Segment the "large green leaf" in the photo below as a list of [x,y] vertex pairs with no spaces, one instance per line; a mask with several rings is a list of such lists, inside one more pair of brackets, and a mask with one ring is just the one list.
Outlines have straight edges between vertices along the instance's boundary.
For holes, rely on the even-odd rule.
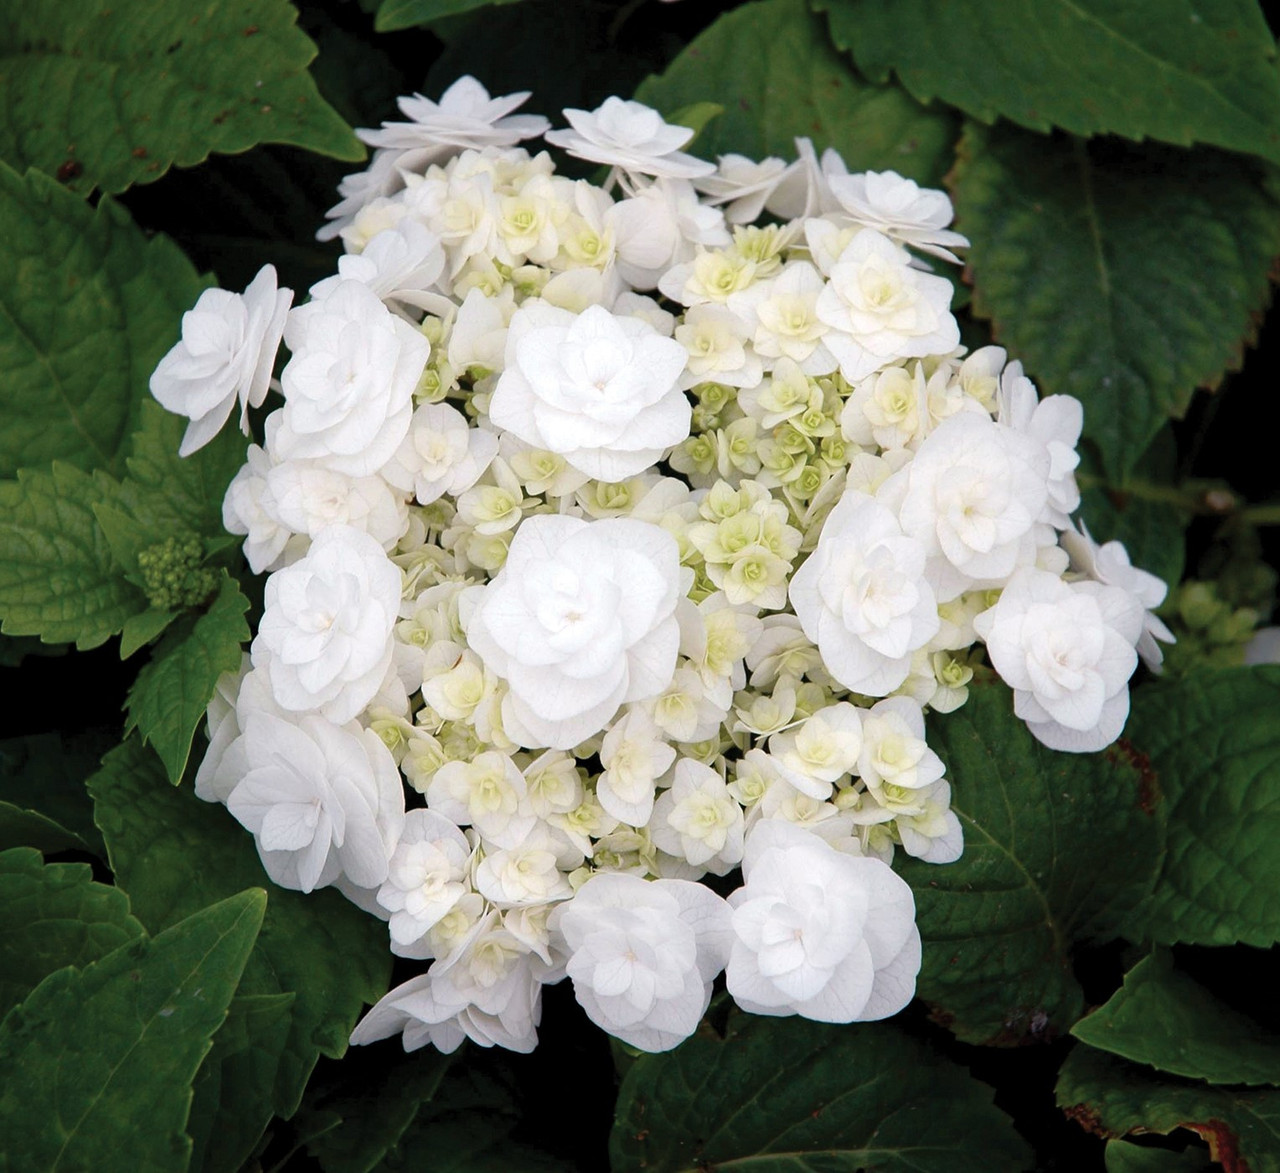
[[[97,770],[101,755],[117,741],[116,731],[99,730],[73,735],[42,733],[0,740],[0,798],[18,808],[41,815],[74,836],[85,848],[105,858],[105,848],[93,820],[93,808],[85,787],[86,779]],[[51,851],[44,843],[27,843]],[[10,841],[5,846],[19,845]]]
[[1280,940],[1280,850],[1280,720],[1280,666],[1203,670],[1179,680],[1151,684],[1137,691],[1127,733],[1149,758],[1149,770],[1157,777],[1168,806],[1168,847],[1158,881],[1149,900],[1131,920],[1130,937],[1165,943],[1184,942],[1216,946],[1237,942],[1266,947]]
[[964,829],[964,855],[955,863],[941,867],[907,859],[898,870],[914,889],[924,953],[917,991],[945,1024],[967,1042],[1014,1043],[1064,1033],[1084,1010],[1084,995],[1073,973],[1071,951],[1078,942],[1113,937],[1120,922],[1149,892],[1158,867],[1162,838],[1161,801],[1144,774],[1125,753],[1076,755],[1053,752],[1040,745],[1013,714],[1010,690],[993,679],[975,682],[965,707],[930,721],[929,740],[947,766],[954,808]]
[[21,471],[15,481],[0,481],[0,626],[8,634],[37,635],[49,642],[75,642],[80,649],[93,648],[121,630],[127,619],[147,609],[142,591],[126,581],[95,518],[93,504],[113,494],[116,486],[103,474],[88,475],[69,465],[53,464],[51,471]]
[[989,123],[999,115],[1041,132],[1055,126],[1080,134],[1112,133],[1181,144],[1206,143],[1280,160],[1280,78],[1275,71],[1275,43],[1256,0],[1154,0],[1120,5],[1106,0],[951,0],[943,5],[924,0],[814,0],[829,16],[832,37],[870,77],[882,80],[892,70],[919,100],[938,97]]
[[186,1170],[192,1147],[184,1129],[191,1103],[191,1082],[225,1016],[262,921],[266,894],[259,890],[242,893],[197,913],[154,938],[128,942],[82,970],[67,966],[48,976],[0,1025],[0,1068],[11,1075],[0,1087],[0,1147],[9,1168],[40,1171],[93,1169],[97,1173]]
[[759,158],[769,154],[794,159],[794,137],[810,136],[819,150],[832,146],[841,153],[851,170],[892,169],[926,183],[937,183],[950,165],[958,127],[952,114],[940,109],[926,110],[897,87],[871,84],[859,77],[829,45],[819,20],[808,11],[804,0],[757,0],[722,16],[687,47],[662,75],[648,78],[637,91],[636,98],[668,114],[702,100],[721,104],[726,112],[709,125],[698,140],[697,152],[705,157],[732,152]]
[[1099,447],[1106,473],[1120,483],[1168,417],[1182,415],[1198,385],[1214,385],[1242,359],[1242,349],[1268,299],[1270,262],[1280,251],[1280,210],[1251,160],[1207,149],[1192,157],[1172,148],[1104,139],[1088,142],[1063,136],[1046,138],[1005,127],[987,129],[970,123],[963,136],[954,186],[958,228],[972,240],[968,258],[974,284],[973,309],[992,321],[995,333],[1046,392],[1074,394],[1085,406],[1085,437]]
[[244,615],[250,605],[234,579],[224,573],[218,594],[204,613],[175,627],[156,648],[150,662],[142,668],[129,694],[126,733],[137,727],[143,739],[155,748],[166,768],[170,781],[176,784],[182,777],[195,733],[221,674],[237,670],[241,661],[241,645],[251,637]]
[[65,966],[83,967],[143,933],[143,926],[130,914],[128,897],[119,889],[93,882],[89,865],[76,863],[43,864],[40,852],[24,847],[0,852],[0,1019],[49,974]]
[[[198,908],[248,885],[268,883],[249,833],[220,806],[203,803],[186,787],[172,788],[155,756],[134,737],[108,755],[89,786],[114,873],[130,895],[134,913],[154,933]],[[288,1038],[275,1083],[273,1102],[277,1115],[292,1116],[318,1055],[341,1057],[363,1004],[376,1002],[387,989],[391,960],[385,926],[332,890],[306,895],[272,885],[261,938],[246,969],[240,995],[296,994]]]
[[379,32],[389,32],[431,23],[442,18],[462,14],[477,9],[520,2],[520,0],[383,0],[376,10],[375,29]]
[[122,207],[108,199],[92,207],[35,170],[23,177],[0,163],[0,268],[6,275],[0,298],[0,476],[62,460],[84,468],[121,472],[125,447],[153,367],[178,337],[181,314],[193,305],[206,283],[172,242],[160,235],[148,240]]
[[1092,1046],[1173,1074],[1219,1084],[1280,1085],[1280,1039],[1251,1019],[1219,1001],[1195,980],[1176,969],[1167,954],[1159,951],[1145,958],[1126,974],[1122,988],[1105,1004],[1072,1027],[1072,1034]]
[[1136,1132],[1166,1134],[1180,1128],[1196,1132],[1209,1142],[1211,1157],[1237,1173],[1280,1173],[1280,1092],[1275,1089],[1224,1088],[1159,1075],[1148,1069],[1086,1046],[1079,1046],[1072,1052],[1061,1070],[1055,1094],[1059,1107],[1089,1130],[1104,1136],[1121,1136]]
[[1105,1152],[1106,1173],[1206,1173],[1209,1167],[1207,1150],[1194,1146],[1180,1152],[1153,1146],[1142,1146],[1125,1140],[1113,1138],[1107,1141]]
[[364,158],[364,150],[344,122],[320,96],[305,68],[316,54],[314,44],[296,28],[297,13],[286,0],[222,0],[195,5],[178,0],[43,0],[38,5],[6,0],[0,7],[0,156],[17,166],[34,166],[57,175],[75,190],[118,192],[134,184],[155,181],[172,165],[193,166],[213,152],[241,152],[260,142],[289,143],[352,162]]
[[671,1053],[641,1056],[626,1073],[620,1089],[610,1149],[614,1173],[645,1169],[649,1173],[741,1168],[766,1173],[849,1173],[868,1168],[894,1173],[1021,1170],[1029,1166],[1029,1155],[1007,1118],[992,1105],[992,1091],[888,1022],[833,1026],[797,1018],[776,1019],[734,1014],[722,1040],[707,1026]]
[[273,1089],[289,1031],[293,994],[238,996],[230,1003],[227,1020],[214,1038],[214,1044],[193,1082],[193,1102],[186,1130],[194,1142],[190,1169],[208,1173],[238,1173],[245,1165],[273,1115]]

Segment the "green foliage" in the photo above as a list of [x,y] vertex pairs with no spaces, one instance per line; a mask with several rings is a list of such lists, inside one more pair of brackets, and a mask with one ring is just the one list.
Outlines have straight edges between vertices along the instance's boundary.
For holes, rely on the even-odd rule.
[[81,968],[144,933],[142,925],[130,914],[128,898],[121,890],[93,882],[89,865],[78,863],[44,864],[39,851],[24,847],[0,852],[0,1018],[29,994],[47,975],[66,966]]
[[757,0],[722,16],[678,56],[662,75],[649,77],[637,90],[636,98],[668,114],[698,101],[715,101],[726,111],[702,133],[696,148],[703,157],[732,152],[758,159],[772,153],[789,160],[795,157],[794,137],[810,136],[819,151],[834,146],[852,171],[893,169],[927,184],[936,184],[949,166],[958,125],[950,111],[923,108],[896,87],[870,84],[855,74],[827,42],[819,20],[809,13],[803,0]]
[[1011,693],[1001,682],[978,678],[963,709],[930,719],[929,740],[945,764],[953,787],[952,806],[964,828],[965,850],[958,862],[942,867],[908,860],[897,869],[913,886],[924,953],[917,991],[940,1020],[967,1042],[1009,1044],[1064,1033],[1084,1010],[1084,996],[1073,973],[1071,954],[1077,943],[1117,936],[1117,925],[1149,892],[1160,862],[1163,825],[1160,796],[1123,752],[1083,755],[1058,754],[1040,745],[1013,713]]
[[[0,794],[13,812],[37,815],[76,841],[77,845],[106,859],[105,848],[93,819],[93,807],[84,785],[89,776],[97,770],[100,756],[116,742],[116,730],[91,732],[70,736],[50,732],[0,740]],[[39,847],[43,850],[62,850],[64,845],[24,838],[5,838],[17,824],[7,819],[0,822],[0,844],[6,847],[22,845]]]
[[[88,783],[114,874],[130,895],[133,911],[152,933],[245,886],[269,883],[258,859],[251,836],[223,810],[196,799],[189,787],[172,788],[154,756],[133,737],[105,757],[102,770]],[[271,885],[262,935],[247,966],[239,995],[295,994],[288,1034],[269,1102],[261,1106],[264,1125],[272,1112],[286,1118],[294,1113],[319,1054],[340,1057],[363,1004],[375,1002],[387,990],[390,961],[384,925],[331,890],[305,895]]]
[[1131,469],[1169,416],[1181,416],[1198,386],[1215,384],[1241,361],[1243,344],[1268,301],[1270,260],[1280,252],[1280,214],[1252,161],[1205,149],[1190,167],[1185,153],[1167,147],[1037,136],[1008,128],[967,125],[954,182],[958,227],[973,241],[967,257],[974,282],[973,307],[1040,385],[1042,392],[1074,394],[1085,406],[1085,438],[1098,447],[1106,473],[1119,481]]
[[1091,1046],[1175,1075],[1206,1080],[1210,1083],[1280,1085],[1280,1040],[1253,1020],[1219,1001],[1195,980],[1176,969],[1167,953],[1158,951],[1138,963],[1125,977],[1123,986],[1108,1002],[1076,1024],[1071,1033]]
[[75,642],[79,649],[93,648],[120,631],[129,618],[147,608],[143,592],[125,580],[94,517],[93,506],[115,493],[115,483],[103,473],[90,476],[70,465],[55,463],[50,471],[20,471],[15,481],[0,481],[0,626],[8,634],[37,635],[49,642]]
[[321,98],[305,69],[315,54],[314,44],[294,26],[298,15],[286,0],[236,0],[194,8],[177,0],[130,0],[126,3],[50,0],[34,5],[7,0],[0,7],[0,110],[0,156],[19,167],[34,166],[59,175],[72,190],[119,192],[133,184],[156,181],[171,165],[192,166],[214,152],[241,152],[260,142],[289,143],[352,162],[363,158],[363,149],[340,117]]
[[850,1173],[863,1168],[905,1173],[1020,1170],[1027,1166],[1027,1153],[1008,1121],[992,1104],[990,1090],[891,1024],[823,1025],[796,1018],[780,1019],[733,1015],[723,1039],[706,1026],[672,1053],[641,1056],[626,1073],[620,1090],[611,1147],[613,1173],[641,1170],[662,1173],[732,1166],[745,1159],[761,1173]]
[[1126,735],[1149,757],[1148,772],[1158,780],[1168,808],[1168,843],[1159,878],[1150,898],[1133,917],[1128,935],[1135,939],[1215,945],[1239,942],[1264,947],[1280,941],[1280,853],[1274,847],[1280,840],[1280,723],[1275,719],[1280,698],[1280,667],[1202,670],[1181,680],[1155,683],[1136,691]]
[[126,733],[137,727],[144,742],[153,746],[163,762],[171,782],[176,784],[183,776],[195,731],[203,716],[221,674],[238,670],[241,660],[241,645],[250,639],[250,631],[244,616],[250,605],[233,578],[223,573],[217,595],[206,612],[175,627],[156,649],[150,662],[142,668],[129,695]]
[[519,0],[384,0],[378,5],[375,21],[375,29],[379,32],[390,32],[420,25],[426,25],[445,17],[458,15],[478,9],[521,2]]
[[1062,1068],[1055,1092],[1057,1103],[1067,1114],[1098,1134],[1117,1137],[1137,1132],[1167,1134],[1181,1128],[1197,1133],[1209,1142],[1211,1155],[1229,1170],[1252,1173],[1277,1173],[1280,1169],[1280,1092],[1273,1088],[1261,1089],[1215,1087],[1191,1081],[1161,1077],[1151,1070],[1083,1045],[1072,1052]]
[[[0,163],[0,268],[7,276],[0,290],[0,400],[4,405],[4,426],[0,431],[0,477],[58,460],[84,468],[123,472],[124,450],[152,369],[178,336],[181,314],[194,303],[205,284],[188,260],[163,235],[148,239],[119,204],[105,199],[94,208],[37,171],[21,176]],[[25,12],[43,11],[44,6],[22,6]]]
[[184,1130],[191,1102],[191,1082],[226,1012],[262,921],[266,895],[257,890],[242,893],[197,913],[155,937],[128,942],[82,969],[68,966],[49,975],[0,1025],[0,1068],[22,1077],[6,1079],[0,1091],[0,1147],[10,1168],[30,1170],[87,1169],[98,1171],[185,1170],[192,1145]]
[[1137,139],[1152,138],[1185,146],[1199,141],[1280,161],[1280,86],[1274,41],[1254,0],[1154,0],[1120,5],[1104,0],[955,0],[942,6],[925,0],[815,0],[815,6],[828,12],[833,41],[850,52],[867,76],[883,81],[892,70],[911,93],[923,102],[937,97],[988,123],[999,116],[1038,131],[1059,127],[1078,134],[1114,133]]

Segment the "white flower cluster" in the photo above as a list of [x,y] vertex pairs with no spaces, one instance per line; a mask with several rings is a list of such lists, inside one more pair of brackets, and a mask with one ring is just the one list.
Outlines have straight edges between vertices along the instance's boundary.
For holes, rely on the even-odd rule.
[[[223,513],[255,572],[268,572],[265,613],[240,676],[225,678],[208,714],[211,744],[196,785],[251,830],[271,878],[303,892],[331,883],[387,923],[392,952],[432,964],[384,998],[354,1032],[357,1043],[402,1032],[404,1044],[534,1046],[542,985],[568,976],[587,1015],[614,1035],[648,1051],[671,1048],[696,1029],[718,973],[745,1010],[843,1022],[892,1015],[912,997],[920,953],[911,890],[889,866],[896,849],[934,864],[955,860],[963,847],[943,763],[926,743],[924,714],[964,704],[980,638],[1035,736],[1061,750],[1097,750],[1120,733],[1138,648],[1157,658],[1159,583],[1072,527],[1081,405],[1061,395],[1043,399],[999,347],[964,353],[950,305],[951,286],[919,254],[953,261],[950,201],[891,172],[856,175],[799,139],[797,163],[724,156],[716,166],[683,153],[691,133],[616,97],[544,137],[574,156],[613,168],[604,187],[557,176],[551,157],[515,145],[547,127],[466,77],[439,100],[403,99],[408,120],[363,135],[378,150],[368,171],[345,181],[325,235],[341,235],[348,255],[281,324],[289,298],[266,272],[243,297],[205,295],[152,382],[158,399],[190,415],[199,441],[240,402],[257,406],[283,330],[282,400],[227,494]],[[740,870],[743,882],[726,900],[697,880]]]

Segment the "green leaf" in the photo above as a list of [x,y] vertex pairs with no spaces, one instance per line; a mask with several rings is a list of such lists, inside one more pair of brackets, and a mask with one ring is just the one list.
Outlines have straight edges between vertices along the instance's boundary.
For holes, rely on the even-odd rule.
[[367,1073],[316,1094],[309,1094],[294,1124],[299,1134],[311,1136],[306,1149],[326,1173],[369,1173],[397,1146],[425,1103],[433,1098],[454,1058],[429,1049],[383,1067],[372,1080]]
[[[0,298],[0,476],[62,460],[82,468],[121,472],[125,447],[153,368],[178,337],[181,314],[193,305],[206,283],[171,241],[161,235],[148,239],[119,204],[104,199],[94,208],[37,171],[22,177],[0,163],[0,270],[6,274]],[[23,6],[27,12],[44,6]]]
[[0,625],[6,634],[37,635],[48,642],[75,642],[78,649],[94,648],[121,630],[127,619],[147,609],[142,591],[125,580],[94,517],[93,505],[115,490],[113,484],[101,473],[91,477],[69,465],[54,464],[50,471],[20,471],[16,481],[0,481]]
[[1181,580],[1185,564],[1185,530],[1189,520],[1173,505],[1165,501],[1152,499],[1144,493],[1158,486],[1149,486],[1131,481],[1118,488],[1098,484],[1082,486],[1082,502],[1078,515],[1089,528],[1091,536],[1099,543],[1115,540],[1121,541],[1128,552],[1132,564],[1162,578],[1171,588]]
[[186,1130],[194,1142],[190,1168],[205,1173],[238,1173],[245,1165],[273,1115],[272,1092],[289,1031],[294,994],[237,996],[230,1004],[227,1020],[215,1036],[213,1048],[205,1059],[193,1083],[193,1102]]
[[1152,897],[1131,918],[1130,936],[1134,939],[1214,945],[1238,942],[1266,947],[1280,940],[1280,851],[1275,850],[1280,834],[1280,725],[1275,718],[1280,700],[1280,666],[1202,670],[1176,681],[1151,683],[1136,691],[1127,734],[1149,759],[1149,770],[1157,777],[1168,808],[1168,847]]
[[[76,837],[87,849],[106,859],[105,847],[93,819],[93,807],[84,783],[97,769],[101,755],[118,741],[118,731],[89,731],[72,737],[51,732],[0,740],[0,797],[17,807],[43,816]],[[46,847],[38,842],[26,845]]]
[[1273,1089],[1217,1088],[1201,1083],[1161,1077],[1150,1070],[1086,1046],[1077,1047],[1068,1057],[1060,1074],[1055,1092],[1057,1103],[1067,1114],[1098,1135],[1117,1137],[1137,1132],[1167,1134],[1181,1128],[1197,1133],[1209,1143],[1211,1158],[1240,1173],[1280,1173],[1280,1091]]
[[24,847],[0,852],[0,1018],[29,994],[47,975],[66,966],[82,967],[144,933],[142,925],[130,914],[128,897],[118,889],[93,882],[91,867],[80,863],[44,864],[39,851]]
[[928,739],[945,764],[953,787],[952,805],[964,829],[964,854],[945,868],[905,859],[898,870],[914,889],[924,952],[917,993],[933,1006],[935,1016],[965,1041],[1000,1045],[1054,1036],[1068,1029],[1084,1010],[1084,996],[1073,972],[1071,953],[1077,942],[1117,936],[1117,925],[1149,892],[1158,867],[1162,838],[1159,797],[1142,771],[1121,751],[1084,755],[1058,753],[1041,746],[1014,715],[1010,691],[1000,682],[976,679],[964,708],[931,720]]
[[34,166],[59,175],[73,190],[118,192],[159,178],[172,165],[192,167],[213,152],[237,153],[263,142],[288,143],[348,161],[360,161],[365,153],[348,126],[321,98],[305,68],[315,56],[315,45],[295,27],[298,13],[284,0],[235,0],[195,8],[178,0],[45,0],[36,6],[5,0],[0,12],[0,111],[0,156],[20,167]]
[[[245,886],[267,882],[250,834],[221,807],[201,802],[188,787],[172,788],[154,756],[132,737],[105,757],[102,769],[88,784],[114,873],[130,895],[134,913],[154,933],[195,910]],[[245,995],[296,993],[287,1044],[276,1078],[272,1106],[285,1119],[293,1114],[319,1053],[336,1059],[345,1052],[351,1031],[364,1004],[376,1002],[388,988],[391,960],[384,925],[331,889],[306,895],[272,885],[262,936],[249,962],[239,993]]]
[[1143,959],[1126,974],[1123,986],[1103,1006],[1075,1024],[1071,1033],[1088,1045],[1173,1074],[1219,1084],[1280,1085],[1280,1039],[1246,1016],[1219,1001],[1193,979],[1175,969],[1167,953],[1159,951]]
[[48,976],[0,1025],[0,1069],[22,1077],[6,1079],[0,1091],[0,1147],[11,1167],[29,1170],[93,1169],[97,1173],[186,1170],[192,1143],[183,1131],[191,1104],[191,1082],[225,1014],[262,922],[265,894],[257,889],[240,894],[197,913],[158,936],[127,943],[82,970],[66,967]]
[[1180,1152],[1162,1148],[1143,1146],[1124,1140],[1112,1139],[1107,1141],[1105,1152],[1106,1173],[1204,1173],[1208,1168],[1208,1152],[1194,1147]]
[[924,102],[937,97],[988,123],[1000,116],[1038,131],[1057,126],[1078,134],[1112,133],[1185,145],[1200,142],[1280,160],[1280,78],[1275,71],[1275,45],[1259,6],[1252,0],[1154,0],[1121,6],[1105,0],[952,0],[944,6],[924,0],[815,0],[815,6],[828,12],[832,37],[872,79],[884,80],[892,70],[913,95]]
[[431,23],[444,17],[457,15],[477,9],[521,2],[518,0],[383,0],[378,7],[375,22],[375,30],[379,32],[389,32]]
[[[127,620],[121,632],[120,655],[122,660],[128,659],[144,646],[151,642],[161,634],[177,617],[176,613],[151,606],[146,611]],[[100,523],[103,517],[101,508],[97,513]]]
[[654,1173],[742,1167],[765,1173],[850,1173],[863,1168],[904,1173],[1022,1170],[1029,1165],[1029,1154],[1007,1118],[993,1106],[991,1090],[889,1022],[833,1026],[792,1017],[784,1020],[735,1014],[722,1040],[705,1023],[694,1036],[671,1053],[641,1056],[626,1074],[620,1089],[610,1150],[613,1173],[642,1169]]
[[91,851],[90,847],[79,836],[65,828],[52,819],[36,811],[26,809],[6,801],[0,801],[0,851],[15,847],[37,848],[43,853],[53,853],[70,850]]
[[152,745],[164,763],[171,783],[180,781],[190,753],[194,734],[222,673],[237,671],[241,661],[241,645],[249,640],[251,634],[244,616],[249,606],[236,581],[224,572],[219,591],[206,611],[189,624],[185,621],[168,634],[139,674],[128,695],[126,733],[137,727],[144,741]]
[[790,160],[795,157],[794,137],[809,136],[819,151],[831,146],[839,151],[852,171],[892,169],[924,183],[936,184],[950,165],[958,125],[950,112],[923,108],[897,87],[871,84],[859,77],[829,45],[820,21],[808,11],[804,0],[756,0],[722,16],[690,44],[661,75],[648,78],[637,90],[636,98],[668,114],[701,100],[719,103],[726,112],[705,129],[697,145],[703,158],[731,152],[758,158],[771,154]]
[[1168,417],[1182,415],[1198,385],[1216,386],[1225,371],[1239,367],[1243,348],[1268,300],[1270,260],[1280,252],[1280,212],[1251,160],[1209,150],[1187,153],[1162,146],[1041,137],[1009,128],[986,129],[969,123],[962,140],[954,184],[958,228],[969,237],[974,312],[992,320],[995,334],[1048,393],[1074,394],[1085,406],[1085,437],[1098,447],[1106,473],[1120,484]]

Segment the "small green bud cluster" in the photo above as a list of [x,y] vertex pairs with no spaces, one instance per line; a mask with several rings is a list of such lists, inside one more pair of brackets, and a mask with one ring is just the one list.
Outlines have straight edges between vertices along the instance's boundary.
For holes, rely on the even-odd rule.
[[162,610],[177,610],[193,608],[205,602],[217,587],[217,576],[214,570],[200,566],[205,553],[199,538],[189,536],[171,537],[142,551],[137,558],[143,581],[143,588],[151,605]]

